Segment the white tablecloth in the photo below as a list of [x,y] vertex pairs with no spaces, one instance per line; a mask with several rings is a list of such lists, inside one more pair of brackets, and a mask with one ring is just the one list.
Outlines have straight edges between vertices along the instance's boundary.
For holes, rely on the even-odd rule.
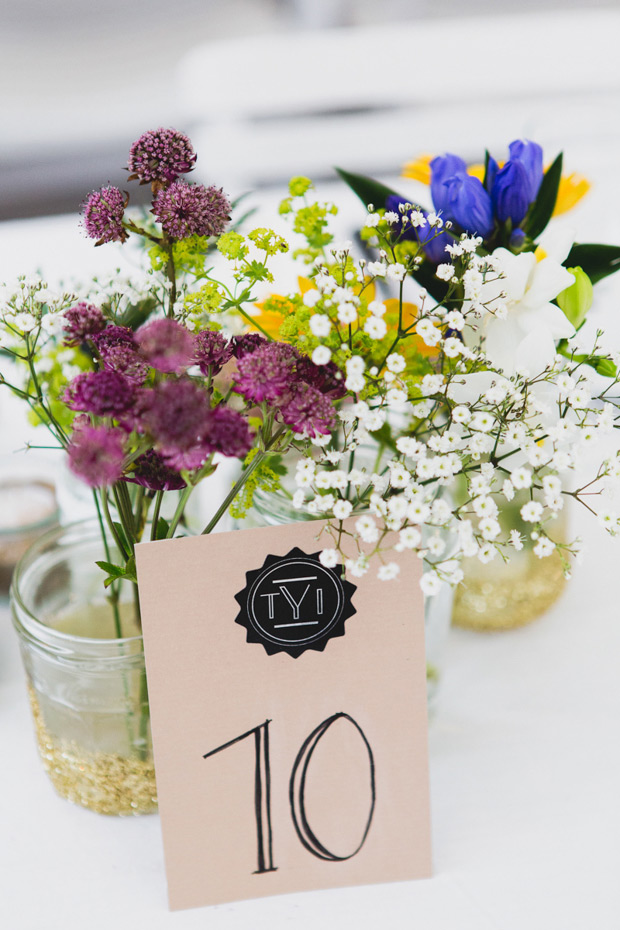
[[[230,930],[356,926],[357,930],[414,927],[433,930],[617,930],[620,918],[620,805],[617,798],[620,781],[620,615],[620,547],[607,539],[585,513],[576,515],[576,528],[588,542],[587,554],[562,600],[543,620],[523,630],[488,637],[455,630],[448,647],[442,693],[430,731],[431,780],[435,877],[426,881],[301,894],[173,914],[167,913],[160,827],[157,815],[131,819],[104,818],[71,805],[55,796],[37,757],[17,645],[6,608],[0,608],[0,734],[3,756],[0,778],[0,913],[6,930],[65,927],[69,929],[199,928]],[[101,271],[114,266],[117,256],[78,238],[71,219],[6,224],[0,231],[0,248],[6,276],[23,269]],[[1,398],[3,452],[23,442],[8,432],[14,410]],[[613,325],[618,305],[610,306],[606,316]]]

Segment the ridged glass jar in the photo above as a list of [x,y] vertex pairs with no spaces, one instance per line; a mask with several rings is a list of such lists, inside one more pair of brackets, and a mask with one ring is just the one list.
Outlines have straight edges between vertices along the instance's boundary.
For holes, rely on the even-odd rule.
[[95,561],[109,558],[104,551],[100,528],[96,520],[61,527],[40,538],[21,559],[14,573],[11,591],[12,618],[20,643],[39,751],[45,769],[59,795],[101,814],[139,814],[154,811],[157,807],[143,647],[131,584],[126,582],[120,593],[119,614],[115,614],[103,588],[103,573]]

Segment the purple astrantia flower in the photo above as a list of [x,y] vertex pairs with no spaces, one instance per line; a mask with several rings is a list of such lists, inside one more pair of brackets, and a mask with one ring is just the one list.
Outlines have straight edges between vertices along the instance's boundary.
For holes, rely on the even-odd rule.
[[118,372],[134,384],[138,385],[143,384],[149,374],[149,366],[130,345],[123,343],[107,347],[101,356],[105,369]]
[[145,133],[131,146],[128,165],[130,180],[137,179],[142,183],[154,182],[173,182],[180,176],[192,170],[196,160],[196,156],[189,138],[184,134],[174,129],[159,128]]
[[252,436],[245,418],[238,412],[224,405],[220,405],[211,411],[206,438],[206,442],[210,452],[218,452],[227,457],[242,457],[246,455],[252,446]]
[[479,235],[486,239],[493,230],[494,224],[492,204],[491,198],[478,178],[463,173],[449,178],[443,182],[446,190],[444,201],[445,206],[444,211],[445,218],[457,223],[464,231],[472,235]]
[[315,388],[307,384],[302,383],[297,385],[290,399],[282,405],[280,413],[284,423],[298,433],[304,433],[310,436],[321,434],[325,435],[330,433],[336,425],[337,419],[331,400]]
[[189,365],[193,350],[193,341],[191,333],[183,326],[175,320],[166,318],[154,320],[141,327],[135,334],[135,338],[142,356],[147,359],[150,364],[159,371],[179,373]]
[[125,345],[130,347],[137,351],[137,345],[135,341],[134,334],[130,328],[116,325],[109,325],[106,329],[92,337],[92,342],[103,359],[107,351],[114,346]]
[[233,346],[219,331],[206,330],[193,335],[193,349],[192,362],[198,365],[203,375],[207,376],[217,374],[226,363],[233,357]]
[[121,478],[124,458],[122,434],[117,430],[104,427],[96,427],[86,426],[74,433],[68,447],[68,464],[72,472],[92,487],[109,485]]
[[463,159],[450,153],[435,157],[430,163],[431,175],[431,194],[435,210],[444,214],[448,214],[447,205],[447,195],[445,183],[449,178],[463,174],[466,174],[467,166]]
[[135,400],[135,389],[132,383],[121,374],[115,371],[105,370],[94,372],[85,372],[78,375],[68,384],[64,394],[63,399],[69,408],[75,411],[91,413],[97,416],[120,417],[127,413]]
[[143,390],[138,405],[138,417],[141,424],[154,438],[164,456],[180,451],[187,451],[203,439],[208,423],[210,409],[207,394],[189,379],[162,381],[153,388]]
[[238,359],[238,373],[235,378],[235,390],[245,396],[248,400],[258,403],[264,401],[275,404],[290,393],[292,384],[296,379],[296,369],[297,353],[293,347],[284,343],[273,342],[259,347],[253,352]]
[[165,491],[181,489],[185,487],[185,482],[179,474],[171,468],[159,454],[152,449],[136,458],[134,470],[125,476],[125,480],[142,486],[154,491]]
[[231,341],[233,354],[238,360],[256,351],[259,347],[269,345],[269,340],[257,333],[247,333],[242,335],[233,337]]
[[78,302],[77,304],[65,311],[63,315],[65,322],[63,326],[65,337],[64,341],[67,345],[78,346],[88,337],[100,332],[106,327],[107,322],[100,308],[85,302]]
[[160,189],[154,198],[152,211],[161,224],[164,231],[169,237],[176,240],[186,238],[192,235],[207,236],[216,236],[223,232],[230,218],[231,204],[221,189],[190,184],[184,181],[176,181],[168,187]]
[[124,230],[122,222],[127,200],[126,196],[116,187],[106,187],[90,194],[83,207],[83,226],[86,233],[89,237],[97,240],[96,245],[114,241],[124,242],[128,237],[128,233]]
[[344,382],[340,369],[331,361],[324,365],[318,366],[307,356],[299,356],[296,367],[297,375],[300,380],[314,387],[323,394],[335,399],[343,397],[346,393]]
[[[441,232],[427,224],[421,227],[414,227],[410,223],[404,225],[399,221],[398,234],[402,239],[419,242],[423,247],[426,258],[435,265],[446,260],[445,250],[447,245],[452,243],[453,239],[445,232]],[[401,216],[401,206],[409,202],[404,197],[397,195],[389,195],[386,200],[386,210],[396,213]],[[427,211],[422,210],[425,221],[428,215]]]

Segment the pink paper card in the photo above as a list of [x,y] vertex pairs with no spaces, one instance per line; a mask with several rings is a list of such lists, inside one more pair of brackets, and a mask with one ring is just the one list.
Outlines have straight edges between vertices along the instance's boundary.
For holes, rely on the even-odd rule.
[[140,544],[136,549],[158,791],[171,909],[178,909],[298,891],[428,877],[431,873],[423,603],[418,583],[420,568],[408,559],[395,581],[378,581],[375,568],[362,578],[342,579],[340,570],[322,567],[317,556],[326,543],[318,538],[323,522],[310,522]]

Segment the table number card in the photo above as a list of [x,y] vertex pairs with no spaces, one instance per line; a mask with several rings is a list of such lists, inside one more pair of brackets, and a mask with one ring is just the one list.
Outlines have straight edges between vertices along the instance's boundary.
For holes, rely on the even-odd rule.
[[423,602],[418,583],[420,567],[409,560],[397,580],[380,582],[374,570],[362,578],[342,580],[339,570],[326,568],[318,561],[320,523],[304,523],[142,544],[136,548],[157,780],[171,909],[177,909],[296,891],[429,877],[430,853]]

